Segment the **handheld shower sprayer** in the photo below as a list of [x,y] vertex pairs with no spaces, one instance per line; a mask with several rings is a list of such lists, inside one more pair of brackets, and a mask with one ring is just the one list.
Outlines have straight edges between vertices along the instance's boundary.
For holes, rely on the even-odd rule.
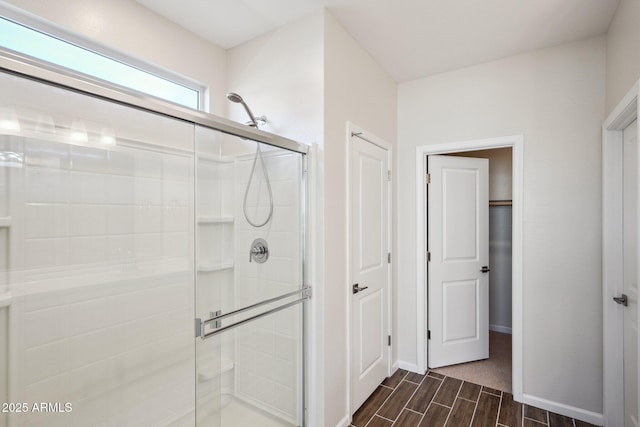
[[[261,150],[259,141],[257,143],[256,150],[251,171],[244,194],[243,205],[243,211],[245,218],[250,225],[257,228],[262,227],[268,223],[272,217],[273,213],[273,199],[271,187]],[[255,173],[255,168],[259,157],[265,179],[269,197],[269,213],[265,221],[263,223],[253,222],[249,217],[247,210],[247,199],[250,185]],[[246,103],[240,95],[230,91],[227,95],[227,99],[232,102],[241,104],[244,108],[250,118],[248,125],[259,129],[258,120],[264,124],[266,121],[266,116],[255,117]]]
[[239,94],[233,92],[229,92],[226,96],[229,101],[236,103],[240,103],[244,108],[246,112],[250,119],[249,126],[256,127],[254,128],[259,128],[258,123],[265,124],[267,120],[266,121],[266,116],[262,115],[257,117],[253,114],[249,107],[243,99]]

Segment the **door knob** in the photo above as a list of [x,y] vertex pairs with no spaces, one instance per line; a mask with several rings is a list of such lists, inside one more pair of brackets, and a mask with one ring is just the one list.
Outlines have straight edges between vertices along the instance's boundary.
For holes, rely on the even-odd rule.
[[368,286],[360,287],[358,283],[357,283],[352,286],[353,291],[353,294],[355,294],[366,289],[368,289]]
[[628,299],[627,295],[623,294],[619,297],[613,297],[613,299],[617,304],[621,304],[624,306],[628,306]]
[[487,267],[489,266],[483,266],[481,272],[486,273],[490,271],[491,270]]

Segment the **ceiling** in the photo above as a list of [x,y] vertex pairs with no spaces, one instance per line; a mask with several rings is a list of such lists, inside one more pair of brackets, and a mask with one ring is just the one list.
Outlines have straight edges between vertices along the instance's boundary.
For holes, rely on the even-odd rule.
[[619,1],[618,0],[288,0],[136,0],[137,2],[221,47],[228,49],[310,13],[326,7],[351,34],[397,82],[401,82],[490,61],[528,51],[552,46],[606,33]]

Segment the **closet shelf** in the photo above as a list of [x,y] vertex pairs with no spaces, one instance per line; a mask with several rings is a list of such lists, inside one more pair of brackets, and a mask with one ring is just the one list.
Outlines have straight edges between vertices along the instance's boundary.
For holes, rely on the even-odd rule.
[[231,260],[226,260],[218,263],[202,264],[198,265],[197,272],[212,272],[221,271],[234,268],[234,262]]
[[234,217],[230,216],[224,216],[220,217],[216,216],[200,216],[197,218],[198,224],[214,224],[229,223],[233,223],[234,221]]

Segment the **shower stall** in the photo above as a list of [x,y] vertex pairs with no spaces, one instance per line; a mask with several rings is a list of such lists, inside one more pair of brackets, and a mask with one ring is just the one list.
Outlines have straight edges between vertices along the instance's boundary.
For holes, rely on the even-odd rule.
[[156,101],[105,84],[60,73],[30,60],[4,53],[0,57],[0,403],[0,426],[305,426],[305,306],[311,295],[305,275],[306,181],[306,146],[241,124]]

